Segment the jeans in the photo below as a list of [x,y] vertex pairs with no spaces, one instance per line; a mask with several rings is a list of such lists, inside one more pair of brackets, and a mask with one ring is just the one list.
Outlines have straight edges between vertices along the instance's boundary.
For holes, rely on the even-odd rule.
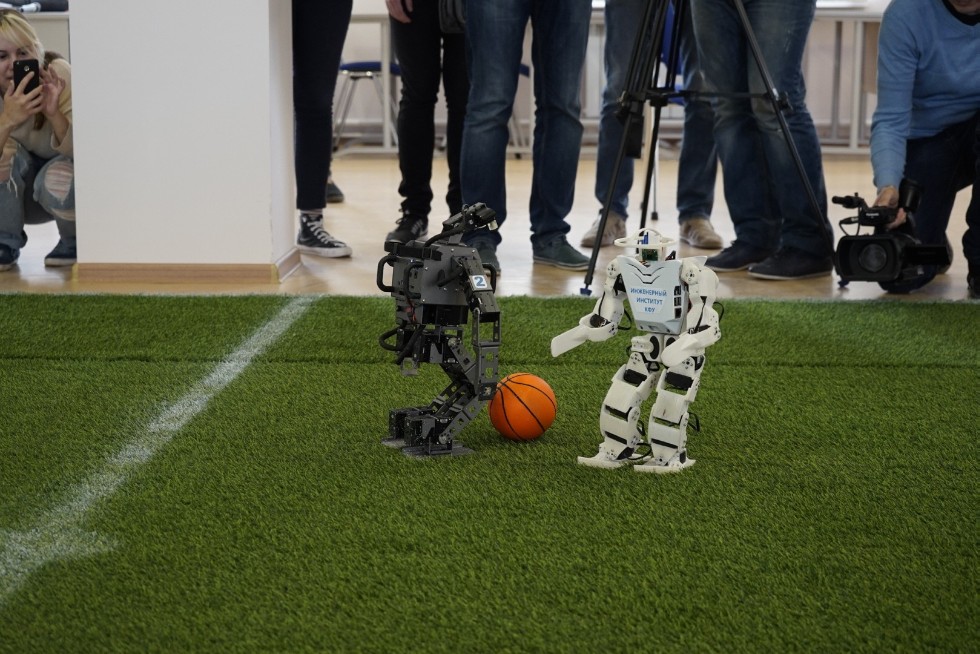
[[[572,207],[583,130],[580,115],[581,76],[585,56],[592,2],[584,0],[466,0],[467,32],[471,86],[465,122],[461,158],[461,176],[464,204],[483,202],[497,213],[497,221],[502,225],[506,218],[505,165],[509,134],[508,125],[517,88],[526,25],[530,19],[532,27],[532,56],[535,109],[534,141],[532,151],[533,172],[530,202],[531,243],[536,252],[571,231],[566,218]],[[497,245],[502,240],[498,231],[469,234],[466,241],[485,240]]]
[[[597,157],[595,195],[600,203],[605,204],[625,126],[616,118],[619,98],[627,82],[627,75],[637,33],[643,21],[647,0],[607,0],[605,8],[605,46],[604,57],[606,85],[603,91]],[[717,159],[712,132],[714,119],[710,101],[688,97],[684,107],[684,129],[678,171],[677,201],[680,221],[712,215]],[[685,90],[698,91],[704,87],[699,67],[690,8],[685,6],[678,49],[680,58],[679,64]],[[633,158],[623,157],[610,204],[610,211],[628,217],[628,194],[634,181],[634,163]]]
[[816,196],[820,215],[815,214],[769,98],[733,97],[735,93],[765,94],[763,78],[748,43],[746,31],[731,0],[691,0],[702,69],[709,89],[723,94],[715,99],[715,140],[722,165],[725,195],[738,241],[757,249],[773,251],[780,247],[792,247],[818,257],[830,256],[833,248],[819,142],[811,116],[806,108],[802,56],[815,10],[815,0],[743,0],[743,4],[777,94],[785,95],[789,106],[783,113],[807,178]]
[[[962,240],[964,254],[971,272],[980,271],[980,111],[970,119],[946,129],[934,136],[907,141],[905,176],[921,185],[920,201],[913,215],[916,236],[923,244],[940,245],[945,243],[945,236],[957,192],[972,185],[972,195],[966,216],[967,229]],[[923,266],[923,274],[911,280],[880,284],[885,290],[903,292],[922,287],[937,275],[937,266]]]
[[326,206],[326,182],[330,173],[333,139],[333,100],[342,52],[352,12],[353,0],[292,0],[292,30],[295,166],[297,190],[297,210],[320,210]]
[[431,186],[433,151],[435,137],[434,116],[441,78],[445,94],[447,109],[446,153],[449,169],[449,184],[446,199],[451,216],[462,209],[462,195],[459,172],[461,144],[469,85],[465,57],[465,38],[463,34],[443,34],[440,27],[437,0],[420,0],[415,2],[410,24],[390,19],[395,54],[401,66],[402,90],[397,125],[401,179],[399,193],[404,199],[400,207],[404,213],[427,217],[430,211],[433,194]]
[[[713,208],[718,159],[713,132],[714,114],[710,100],[689,96],[684,103],[684,126],[678,165],[677,206],[680,222],[695,218],[710,218]],[[694,92],[703,91],[705,86],[698,56],[697,44],[694,32],[692,11],[689,2],[682,15],[683,19],[678,49],[680,67],[685,91]]]
[[[74,170],[73,159],[60,155],[48,160],[37,157],[17,143],[10,167],[10,177],[5,181],[0,182],[0,243],[19,251],[26,243],[28,238],[24,230],[24,224],[38,224],[55,219],[62,243],[73,248],[76,244]],[[10,143],[16,143],[12,139],[8,141],[7,153]]]

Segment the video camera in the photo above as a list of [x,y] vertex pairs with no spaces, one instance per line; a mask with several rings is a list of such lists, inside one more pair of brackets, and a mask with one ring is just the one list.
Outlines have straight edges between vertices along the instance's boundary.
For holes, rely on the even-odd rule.
[[[858,209],[858,215],[840,220],[840,226],[858,224],[857,232],[853,235],[845,235],[839,240],[835,256],[835,265],[842,282],[855,281],[888,282],[910,280],[922,274],[922,265],[944,266],[950,263],[949,253],[945,245],[924,245],[916,238],[913,215],[919,203],[920,188],[915,182],[906,179],[900,184],[898,207],[870,206],[857,194],[842,197],[834,196],[831,201],[848,209]],[[895,220],[899,209],[906,210],[907,219],[905,223],[891,230],[886,227]],[[874,227],[872,234],[859,234],[861,226]]]

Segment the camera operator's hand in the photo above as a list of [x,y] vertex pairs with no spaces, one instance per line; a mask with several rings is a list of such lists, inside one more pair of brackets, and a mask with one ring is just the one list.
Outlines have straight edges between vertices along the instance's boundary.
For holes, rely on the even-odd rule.
[[[898,207],[899,195],[899,190],[894,186],[885,186],[879,192],[873,206],[884,206],[893,208]],[[899,208],[894,221],[885,226],[888,229],[893,229],[905,223],[907,218],[905,209]]]

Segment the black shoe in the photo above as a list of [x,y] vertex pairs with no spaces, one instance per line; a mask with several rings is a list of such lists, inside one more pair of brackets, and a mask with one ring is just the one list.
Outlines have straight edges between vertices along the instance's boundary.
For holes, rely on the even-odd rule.
[[333,181],[331,176],[328,180],[326,186],[326,201],[329,203],[342,203],[345,199],[345,195]]
[[783,247],[774,254],[759,263],[751,265],[748,269],[748,274],[754,277],[772,280],[785,280],[802,279],[829,275],[833,269],[833,258],[829,256],[823,257],[815,256],[795,248]]
[[387,242],[407,243],[411,241],[424,239],[427,235],[427,227],[428,221],[426,217],[405,213],[396,222],[396,228],[387,234],[386,239]]
[[484,268],[492,268],[497,275],[501,274],[501,269],[499,261],[496,255],[496,247],[492,242],[486,241],[478,241],[470,245],[476,249]]
[[736,240],[731,245],[715,255],[708,257],[705,264],[707,268],[717,272],[732,272],[742,270],[769,257],[769,251],[746,245]]
[[55,247],[44,259],[44,265],[50,267],[62,267],[74,265],[77,260],[77,253],[75,245],[67,245],[62,239],[58,243]]
[[16,262],[19,257],[19,249],[14,248],[0,243],[0,271],[5,271],[10,269]]
[[971,267],[967,277],[969,298],[974,299],[980,299],[980,266],[978,266],[976,271]]
[[298,249],[302,252],[331,258],[346,257],[351,256],[352,250],[347,244],[334,238],[323,228],[322,217],[308,214],[300,213],[300,228],[297,240]]

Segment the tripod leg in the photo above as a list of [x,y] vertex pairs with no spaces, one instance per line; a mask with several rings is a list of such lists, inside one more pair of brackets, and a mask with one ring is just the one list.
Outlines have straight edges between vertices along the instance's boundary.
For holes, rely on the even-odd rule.
[[[618,116],[624,123],[624,131],[609,187],[597,227],[597,234],[583,286],[579,293],[589,296],[601,242],[622,164],[630,146],[637,148],[631,141],[637,126],[642,130],[643,108],[648,101],[658,107],[666,103],[665,93],[674,93],[673,82],[676,73],[671,69],[667,74],[670,85],[669,91],[656,87],[668,8],[668,0],[649,0],[644,11],[644,16],[636,37],[627,76],[626,86],[620,99]],[[647,192],[648,196],[650,181],[648,171]],[[639,156],[640,147],[634,156]]]

